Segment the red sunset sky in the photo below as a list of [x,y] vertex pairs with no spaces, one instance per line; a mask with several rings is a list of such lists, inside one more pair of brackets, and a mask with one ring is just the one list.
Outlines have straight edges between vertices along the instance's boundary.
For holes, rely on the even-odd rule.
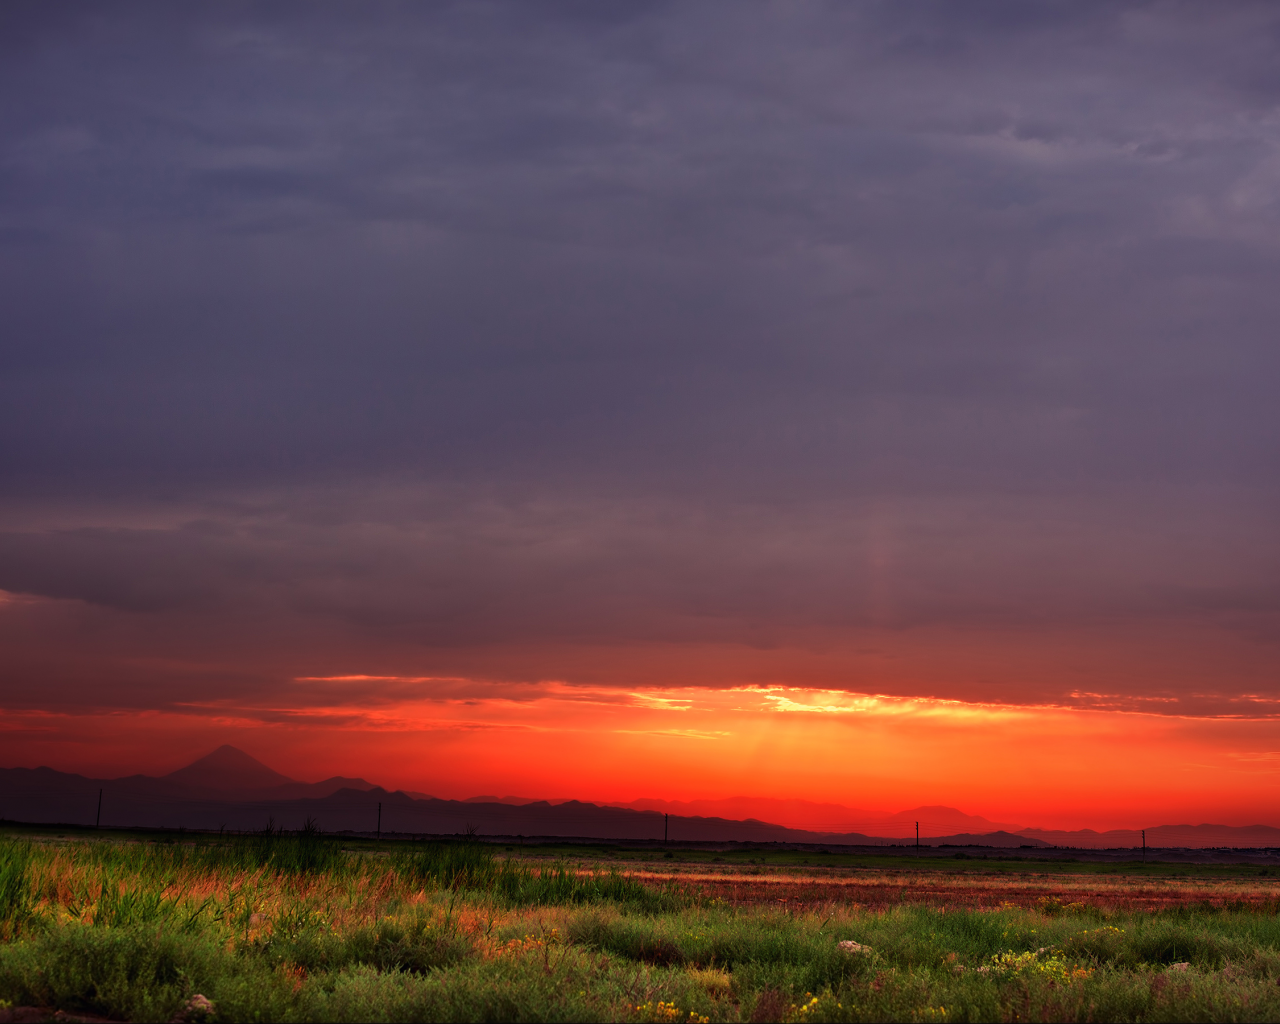
[[32,6],[5,13],[0,69],[0,767],[47,765],[100,777],[168,772],[227,742],[300,780],[342,774],[439,796],[508,795],[606,801],[754,798],[832,802],[874,815],[935,803],[1026,826],[1107,828],[1201,821],[1280,825],[1280,288],[1275,8],[1091,6],[1002,13],[950,4],[918,18],[901,6],[539,8],[535,6],[97,9]]

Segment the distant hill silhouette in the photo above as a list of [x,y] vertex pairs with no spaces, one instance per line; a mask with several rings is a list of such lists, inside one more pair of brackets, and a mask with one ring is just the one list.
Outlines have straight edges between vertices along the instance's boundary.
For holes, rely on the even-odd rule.
[[[481,835],[661,841],[665,832],[671,841],[731,842],[738,841],[862,845],[913,844],[897,826],[920,819],[923,845],[970,845],[1007,848],[1057,846],[1088,848],[1123,848],[1141,845],[1140,831],[1057,832],[1034,829],[987,829],[988,820],[945,807],[923,807],[875,819],[896,828],[889,836],[847,829],[802,829],[746,817],[660,811],[653,807],[604,806],[573,800],[557,802],[494,797],[460,801],[387,790],[361,779],[334,777],[318,783],[300,782],[278,772],[233,746],[225,746],[161,778],[138,775],[104,781],[43,767],[0,769],[0,818],[21,822],[93,825],[101,789],[103,827],[183,827],[193,829],[259,830],[272,821],[277,827],[298,828],[310,817],[328,831],[373,832],[380,803],[382,827],[385,832],[448,835],[475,830]],[[1200,825],[1155,827],[1147,830],[1148,847],[1280,847],[1280,829],[1264,826],[1238,827]],[[948,821],[962,826],[952,835],[927,835],[925,825]],[[664,805],[692,810],[717,806],[717,801]],[[807,804],[807,814],[823,814],[839,805]]]
[[[1148,847],[1169,848],[1280,848],[1280,829],[1265,825],[1242,826],[1230,826],[1210,824],[1194,825],[1164,825],[1146,829],[1145,843]],[[1108,849],[1139,847],[1143,842],[1142,830],[1111,830],[1100,832],[1088,829],[1067,832],[1063,831],[1036,829],[1024,829],[1021,834],[1044,841],[1047,845],[1072,847],[1083,849]]]
[[914,839],[914,825],[919,822],[921,837],[932,837],[966,832],[984,834],[1002,830],[1016,833],[1022,827],[1013,823],[993,821],[946,806],[923,806],[890,814],[835,804],[793,799],[750,798],[744,797],[680,801],[643,799],[617,805],[642,810],[654,810],[673,814],[741,818],[762,816],[778,824],[807,831],[841,833],[852,832]]

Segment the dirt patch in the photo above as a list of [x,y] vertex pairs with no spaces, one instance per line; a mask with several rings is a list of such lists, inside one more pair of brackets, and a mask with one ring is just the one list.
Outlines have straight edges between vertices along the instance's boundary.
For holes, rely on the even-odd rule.
[[864,873],[841,876],[828,872],[808,876],[790,869],[785,874],[693,873],[636,872],[635,877],[648,884],[664,885],[674,881],[731,905],[752,906],[772,904],[781,909],[802,909],[837,903],[880,909],[909,903],[971,909],[996,908],[1007,905],[1038,909],[1047,900],[1115,910],[1154,910],[1194,906],[1276,910],[1280,900],[1280,879],[1249,880],[1158,879],[1114,877],[1098,878],[1069,875],[1031,875],[1014,877],[980,874],[917,873]]

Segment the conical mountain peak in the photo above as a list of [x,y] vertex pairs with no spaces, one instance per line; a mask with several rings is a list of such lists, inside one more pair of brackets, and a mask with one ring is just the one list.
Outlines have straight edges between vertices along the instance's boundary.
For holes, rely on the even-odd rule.
[[253,790],[270,789],[296,781],[275,771],[243,751],[231,745],[223,745],[211,753],[163,777],[168,781],[198,788],[216,790]]

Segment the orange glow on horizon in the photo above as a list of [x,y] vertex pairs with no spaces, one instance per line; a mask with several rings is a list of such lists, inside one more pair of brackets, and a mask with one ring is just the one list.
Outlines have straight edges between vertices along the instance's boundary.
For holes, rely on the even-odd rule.
[[[343,675],[295,679],[298,700],[287,707],[223,703],[106,716],[10,711],[3,719],[7,766],[43,764],[98,775],[169,772],[222,742],[233,742],[286,774],[311,781],[334,775],[361,776],[384,786],[460,799],[481,794],[619,802],[643,798],[679,800],[745,797],[826,802],[881,815],[918,805],[943,804],[994,820],[1047,828],[1141,827],[1161,823],[1280,824],[1257,809],[1275,805],[1280,781],[1280,718],[1198,718],[1150,713],[977,703],[793,687],[675,688],[618,690],[557,683],[483,684],[464,679]],[[853,829],[857,820],[826,825]]]

